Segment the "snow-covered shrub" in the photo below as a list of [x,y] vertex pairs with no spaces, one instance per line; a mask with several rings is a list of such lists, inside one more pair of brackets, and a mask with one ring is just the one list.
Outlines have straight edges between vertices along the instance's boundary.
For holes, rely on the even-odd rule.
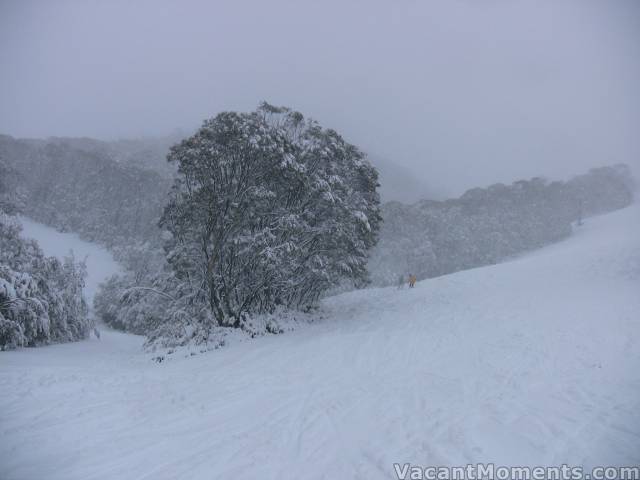
[[86,272],[83,264],[75,262],[74,258],[66,258],[63,262],[51,257],[45,257],[35,241],[20,238],[21,227],[15,218],[0,212],[0,349],[14,348],[20,346],[35,346],[55,342],[62,342],[76,340],[87,337],[90,327],[87,306],[82,294]]
[[94,299],[94,306],[95,314],[107,324],[113,328],[138,334],[145,334],[154,328],[167,314],[167,300],[172,298],[153,287],[154,283],[151,277],[145,277],[143,281],[148,281],[149,286],[143,287],[136,282],[131,274],[125,275],[114,275],[102,284]]
[[123,275],[114,275],[101,285],[94,299],[94,310],[96,315],[113,328],[134,333],[147,335],[149,344],[164,346],[174,346],[189,343],[206,343],[209,332],[208,325],[213,322],[202,298],[194,298],[192,289],[175,277],[168,268],[158,273],[140,278],[131,273]]

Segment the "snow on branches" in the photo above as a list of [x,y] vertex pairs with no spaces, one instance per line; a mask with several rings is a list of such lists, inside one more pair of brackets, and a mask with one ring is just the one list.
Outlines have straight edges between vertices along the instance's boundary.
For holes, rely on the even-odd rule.
[[52,257],[45,257],[36,242],[32,240],[26,240],[20,237],[21,227],[16,219],[0,211],[0,349],[4,349],[76,340],[87,337],[90,327],[87,305],[82,294],[86,274],[84,264],[75,262],[73,258],[65,258],[62,262]]
[[346,279],[359,283],[366,282],[368,251],[375,244],[380,223],[377,171],[366,161],[363,153],[332,130],[325,130],[316,123],[289,109],[263,104],[257,111],[249,113],[225,112],[205,122],[197,133],[171,149],[168,159],[178,166],[178,175],[160,224],[171,233],[165,245],[168,260],[177,278],[188,281],[192,290],[200,292],[218,326],[241,326],[246,314],[268,312],[280,306],[303,308],[314,304],[322,293]]

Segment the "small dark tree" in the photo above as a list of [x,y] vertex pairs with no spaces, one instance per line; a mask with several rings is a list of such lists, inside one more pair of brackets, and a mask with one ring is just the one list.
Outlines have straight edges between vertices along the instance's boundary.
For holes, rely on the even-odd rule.
[[241,326],[244,313],[270,311],[278,305],[304,307],[312,305],[324,291],[346,279],[359,283],[367,282],[367,252],[376,243],[380,221],[377,173],[365,159],[364,154],[334,131],[322,129],[316,122],[305,120],[300,113],[264,104],[257,111],[250,113],[224,112],[207,121],[195,135],[171,149],[168,160],[177,163],[179,173],[160,223],[171,235],[165,246],[168,260],[178,278],[188,283],[197,294],[192,297],[206,303],[219,326]]

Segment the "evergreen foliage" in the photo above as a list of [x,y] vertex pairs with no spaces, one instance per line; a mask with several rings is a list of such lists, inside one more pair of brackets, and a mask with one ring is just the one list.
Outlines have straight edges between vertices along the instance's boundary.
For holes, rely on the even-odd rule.
[[34,240],[26,240],[20,237],[21,227],[15,218],[0,211],[0,350],[22,346],[34,346],[57,342],[65,342],[88,337],[91,325],[88,316],[88,309],[82,293],[86,273],[84,264],[68,257],[62,261],[44,255]]
[[178,165],[178,175],[160,223],[171,235],[165,245],[168,261],[177,279],[188,283],[200,301],[207,304],[218,325],[240,327],[245,314],[270,312],[279,305],[300,308],[312,306],[323,292],[347,278],[358,285],[366,283],[368,251],[375,244],[380,223],[377,173],[357,148],[347,143],[334,130],[326,130],[297,112],[264,104],[257,111],[249,113],[225,112],[206,122],[196,134],[171,149],[168,160]]

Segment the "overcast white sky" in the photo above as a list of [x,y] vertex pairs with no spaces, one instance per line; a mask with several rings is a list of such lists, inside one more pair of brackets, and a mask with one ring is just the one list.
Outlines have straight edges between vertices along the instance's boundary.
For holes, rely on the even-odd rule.
[[640,0],[566,1],[471,0],[427,1],[176,1],[152,0],[56,1],[0,0],[0,132],[20,137],[75,136],[110,138],[165,134],[179,128],[191,133],[203,119],[225,109],[250,110],[263,100],[292,107],[336,130],[365,150],[397,164],[442,193],[457,194],[468,187],[538,175],[561,177],[598,165],[627,161],[640,176]]

